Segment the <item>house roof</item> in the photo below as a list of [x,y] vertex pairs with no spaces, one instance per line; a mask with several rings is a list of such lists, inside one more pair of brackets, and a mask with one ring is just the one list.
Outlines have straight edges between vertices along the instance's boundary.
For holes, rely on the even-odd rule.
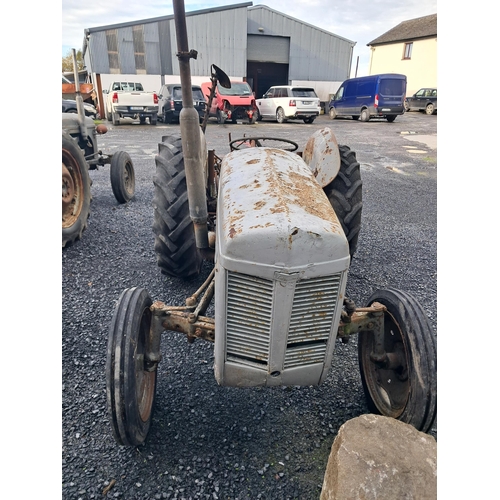
[[402,22],[398,25],[372,41],[367,44],[367,46],[379,45],[384,44],[412,40],[433,37],[437,37],[437,14],[433,14],[431,15],[425,16]]

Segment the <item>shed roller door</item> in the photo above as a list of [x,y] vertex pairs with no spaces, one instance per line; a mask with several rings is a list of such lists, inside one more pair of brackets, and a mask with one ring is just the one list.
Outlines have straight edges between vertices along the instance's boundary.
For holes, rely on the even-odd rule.
[[248,35],[247,48],[247,61],[269,62],[285,64],[289,64],[290,41],[289,37],[268,36],[254,35]]

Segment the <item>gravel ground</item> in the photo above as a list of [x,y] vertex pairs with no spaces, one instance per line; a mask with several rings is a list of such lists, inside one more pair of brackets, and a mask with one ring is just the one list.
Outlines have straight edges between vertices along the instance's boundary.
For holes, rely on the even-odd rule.
[[[153,299],[180,306],[206,277],[210,269],[207,264],[198,280],[188,283],[159,274],[153,246],[153,191],[154,159],[161,137],[179,128],[173,125],[148,126],[125,120],[117,127],[108,124],[109,132],[99,139],[103,152],[127,151],[133,159],[136,175],[136,197],[126,205],[118,205],[112,193],[107,166],[91,173],[93,198],[89,225],[81,241],[62,251],[62,493],[64,499],[118,498],[126,500],[167,499],[318,499],[329,452],[339,427],[347,420],[368,412],[357,365],[357,338],[336,345],[333,368],[323,386],[263,389],[241,389],[218,387],[213,375],[213,344],[201,341],[189,345],[183,334],[165,333],[162,338],[163,359],[159,366],[155,410],[147,443],[137,448],[120,447],[114,442],[106,408],[105,362],[108,331],[115,303],[124,288],[139,286],[146,288]],[[331,120],[321,115],[313,124],[261,122],[255,125],[218,125],[211,122],[207,128],[207,143],[220,157],[229,152],[228,133],[234,138],[250,133],[288,138],[298,142],[301,150],[314,129],[331,126],[339,142],[356,151],[363,179],[364,199],[362,230],[350,271],[346,294],[361,306],[376,288],[396,287],[409,292],[418,298],[436,329],[436,184],[437,168],[436,151],[421,143],[406,140],[405,131],[420,135],[436,135],[437,117],[408,112],[393,123]],[[436,426],[430,432],[437,437]],[[423,153],[409,153],[417,148]]]

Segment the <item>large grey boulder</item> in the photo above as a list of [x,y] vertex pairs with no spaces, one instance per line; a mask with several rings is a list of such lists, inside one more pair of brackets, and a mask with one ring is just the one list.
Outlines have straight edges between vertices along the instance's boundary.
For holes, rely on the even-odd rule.
[[412,426],[388,417],[369,414],[351,419],[341,426],[332,446],[325,474],[320,500],[410,500],[432,500],[437,498],[437,444],[434,437],[418,431]]

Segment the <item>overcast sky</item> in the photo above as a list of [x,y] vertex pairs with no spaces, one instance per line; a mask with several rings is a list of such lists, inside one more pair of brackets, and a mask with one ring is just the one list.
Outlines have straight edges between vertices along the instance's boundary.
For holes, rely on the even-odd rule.
[[[407,0],[403,2],[392,0],[345,0],[333,2],[329,0],[266,0],[262,2],[253,2],[253,5],[263,5],[307,23],[318,27],[356,43],[353,54],[352,69],[354,73],[359,55],[358,76],[367,75],[370,52],[367,44],[403,21],[437,13],[437,0]],[[62,56],[66,55],[72,48],[81,49],[84,35],[84,29],[131,21],[136,21],[173,14],[172,2],[168,0],[151,0],[128,2],[115,1],[104,3],[100,0],[62,0]],[[232,5],[245,2],[226,0],[201,0],[195,1],[185,0],[186,12],[227,5]]]

